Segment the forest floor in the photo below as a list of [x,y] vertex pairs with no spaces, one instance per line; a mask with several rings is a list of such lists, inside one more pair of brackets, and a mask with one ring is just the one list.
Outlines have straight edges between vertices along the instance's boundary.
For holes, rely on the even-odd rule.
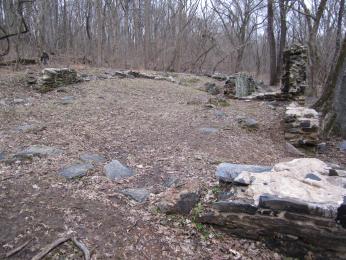
[[[63,153],[57,156],[35,157],[30,161],[0,162],[0,258],[3,259],[7,252],[29,240],[29,244],[10,259],[29,259],[45,246],[65,234],[73,234],[86,244],[91,251],[93,259],[282,259],[279,254],[268,249],[261,243],[220,234],[211,227],[198,228],[189,218],[161,215],[151,203],[159,193],[165,190],[164,183],[168,177],[174,176],[184,181],[198,181],[215,184],[215,170],[218,163],[223,162],[270,165],[293,158],[286,152],[282,122],[284,107],[279,105],[275,110],[265,102],[230,100],[230,107],[207,108],[205,105],[210,97],[208,93],[198,90],[210,78],[190,75],[178,75],[185,81],[183,85],[168,82],[143,79],[117,79],[95,80],[64,87],[46,94],[39,94],[23,85],[21,79],[25,73],[1,69],[0,74],[0,120],[0,152],[11,155],[30,145],[44,145],[61,149]],[[102,155],[109,161],[116,159],[133,169],[136,175],[125,180],[112,182],[104,174],[104,163],[98,164],[82,178],[67,180],[58,174],[61,168],[79,161],[79,156],[86,152]],[[146,188],[151,192],[150,199],[143,203],[135,203],[118,191],[129,187]],[[345,155],[338,151],[334,140],[327,140],[327,152],[316,156],[323,160],[346,165]],[[50,259],[58,259],[62,255],[67,259],[82,259],[82,255],[71,243],[65,243],[49,254]],[[258,131],[249,131],[240,127],[237,122],[238,116],[249,116],[260,122]],[[20,131],[21,125],[41,126],[27,131]],[[216,133],[203,133],[200,128],[218,128]],[[60,102],[67,96],[74,96],[73,101],[66,103]],[[9,100],[14,101],[9,105],[5,102]],[[96,73],[91,69],[84,72]]]

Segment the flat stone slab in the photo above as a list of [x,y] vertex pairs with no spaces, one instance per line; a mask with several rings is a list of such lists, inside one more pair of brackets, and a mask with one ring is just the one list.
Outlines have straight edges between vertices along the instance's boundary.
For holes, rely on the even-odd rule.
[[141,203],[145,201],[146,201],[150,194],[151,193],[147,190],[143,188],[128,188],[130,189],[125,189],[121,191],[121,193],[127,196],[136,201]]
[[250,165],[242,164],[241,164],[222,163],[218,165],[216,172],[216,177],[220,180],[218,181],[227,182],[234,182],[236,177],[238,177],[238,175],[244,171],[249,172],[258,173],[270,171],[273,168],[269,166]]
[[200,132],[204,134],[213,134],[218,132],[219,130],[216,128],[207,127],[205,128],[199,128],[199,132]]
[[17,153],[16,153],[14,157],[17,159],[21,159],[31,157],[35,157],[35,156],[39,157],[46,156],[58,155],[63,153],[63,151],[59,149],[56,148],[43,145],[32,145]]
[[119,180],[125,178],[130,177],[135,175],[131,169],[127,167],[122,164],[117,160],[113,160],[104,167],[106,176],[111,180]]
[[106,158],[98,154],[89,153],[85,153],[80,156],[80,159],[85,162],[92,163],[101,163],[106,161]]
[[82,177],[86,175],[89,170],[93,168],[93,165],[88,163],[81,163],[83,164],[77,163],[79,164],[74,164],[63,168],[59,173],[62,176],[68,179],[72,179],[78,177]]

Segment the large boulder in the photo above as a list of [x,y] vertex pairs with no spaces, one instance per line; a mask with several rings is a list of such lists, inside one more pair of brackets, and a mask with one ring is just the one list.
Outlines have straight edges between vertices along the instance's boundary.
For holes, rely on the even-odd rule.
[[[252,170],[250,166],[237,170],[237,166],[228,167],[230,184],[221,186],[223,194],[228,192],[229,196],[225,197],[219,196],[219,199],[209,199],[204,206],[204,210],[197,219],[201,222],[220,226],[225,232],[242,237],[265,241],[269,247],[281,250],[285,255],[301,258],[313,251],[316,258],[327,259],[344,259],[346,252],[345,242],[346,238],[346,178],[335,175],[329,165],[317,159],[311,158],[303,158],[277,164],[270,170],[265,171]],[[227,165],[221,165],[217,171],[225,167]]]

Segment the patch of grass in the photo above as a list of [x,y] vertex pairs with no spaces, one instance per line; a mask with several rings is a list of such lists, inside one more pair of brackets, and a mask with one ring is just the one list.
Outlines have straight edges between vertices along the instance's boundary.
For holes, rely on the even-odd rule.
[[205,225],[201,223],[194,223],[195,226],[197,231],[202,234],[202,235],[204,238],[208,238],[210,237],[210,233],[206,225]]
[[219,185],[215,185],[217,186],[212,187],[212,193],[216,195],[217,194],[221,192],[221,189]]

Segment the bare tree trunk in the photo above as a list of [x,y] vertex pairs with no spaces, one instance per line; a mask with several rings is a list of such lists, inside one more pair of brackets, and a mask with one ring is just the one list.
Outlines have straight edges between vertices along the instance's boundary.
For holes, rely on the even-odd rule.
[[151,54],[150,43],[151,27],[150,22],[150,16],[151,18],[150,9],[151,1],[149,0],[145,0],[144,21],[144,30],[145,28],[144,37],[144,57],[145,69],[148,69],[149,67],[150,58]]
[[322,95],[316,103],[314,107],[323,113],[324,117],[323,130],[324,134],[328,135],[333,132],[337,134],[341,134],[346,139],[346,116],[345,112],[346,108],[346,82],[344,81],[346,69],[346,35],[340,50],[335,68],[331,71],[329,75]]
[[274,15],[273,4],[273,0],[268,0],[267,4],[268,22],[267,28],[268,38],[270,57],[270,80],[269,84],[271,85],[275,85],[277,81],[276,62],[276,46],[274,32]]
[[277,56],[277,67],[276,71],[277,73],[276,84],[280,79],[282,74],[283,58],[283,52],[285,48],[286,44],[287,30],[286,18],[288,1],[286,0],[281,0],[283,1],[279,1],[280,19],[280,35],[279,48],[278,50],[279,52]]

